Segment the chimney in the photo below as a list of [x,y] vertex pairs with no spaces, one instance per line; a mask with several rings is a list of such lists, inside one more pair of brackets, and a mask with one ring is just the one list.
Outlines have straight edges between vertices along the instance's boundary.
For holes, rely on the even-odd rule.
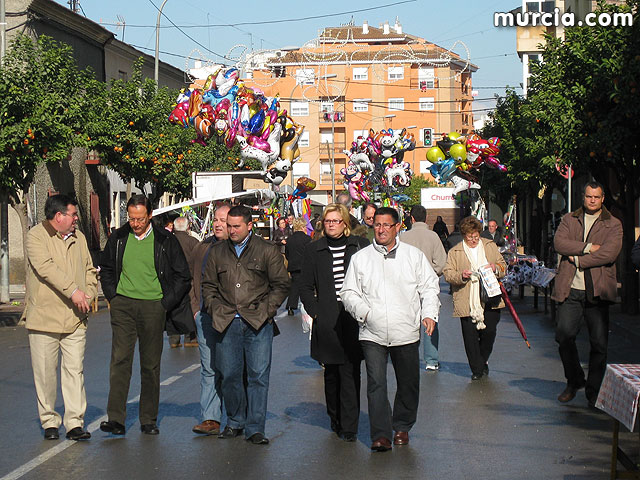
[[389,22],[387,21],[386,20],[383,26],[383,34],[385,35],[389,35],[390,31]]
[[367,34],[369,33],[369,29],[368,22],[366,20],[363,22],[362,29],[362,34]]
[[397,16],[396,18],[394,28],[397,34],[402,34],[402,26],[399,22],[399,18]]

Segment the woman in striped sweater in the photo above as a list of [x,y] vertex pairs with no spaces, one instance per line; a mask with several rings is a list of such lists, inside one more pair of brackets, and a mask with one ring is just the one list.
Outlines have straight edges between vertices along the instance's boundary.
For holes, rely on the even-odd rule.
[[360,404],[360,365],[363,357],[358,338],[358,324],[345,310],[337,294],[341,288],[351,257],[355,252],[369,244],[366,238],[350,236],[350,218],[348,210],[342,204],[330,204],[325,209],[321,218],[321,234],[319,238],[306,246],[301,277],[300,295],[306,311],[314,320],[312,329],[311,348],[311,357],[324,365],[325,394],[328,414],[331,421],[331,429],[342,439],[349,442],[356,441]]

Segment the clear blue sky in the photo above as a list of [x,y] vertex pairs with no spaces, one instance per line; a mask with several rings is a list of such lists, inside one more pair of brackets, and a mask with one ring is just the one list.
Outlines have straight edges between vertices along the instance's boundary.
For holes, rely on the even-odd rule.
[[[519,88],[522,78],[522,67],[515,50],[515,28],[493,28],[493,12],[508,11],[522,4],[519,0],[418,0],[414,1],[390,0],[345,0],[258,2],[246,0],[241,2],[236,1],[198,2],[194,0],[168,0],[163,10],[167,18],[161,19],[160,38],[161,59],[185,70],[188,56],[201,57],[216,62],[225,63],[217,54],[226,55],[236,45],[244,45],[248,48],[267,49],[289,46],[299,46],[316,37],[321,29],[327,26],[338,26],[353,20],[357,26],[366,21],[376,27],[388,20],[392,26],[398,16],[404,32],[424,38],[449,49],[458,40],[465,43],[470,52],[471,61],[480,68],[473,76],[474,88],[479,90],[478,100],[503,93],[506,85]],[[163,0],[80,0],[81,13],[116,33],[117,37],[152,55],[155,48],[155,27],[158,10]],[[475,111],[492,106],[494,102],[480,100],[474,103]],[[316,16],[323,17],[260,25],[256,22],[290,20]],[[123,37],[123,28],[115,25],[123,19],[126,24]],[[184,33],[172,26],[170,21],[181,27]],[[55,0],[66,7],[68,0]],[[459,47],[455,53],[466,55]],[[205,26],[231,24],[235,26]]]

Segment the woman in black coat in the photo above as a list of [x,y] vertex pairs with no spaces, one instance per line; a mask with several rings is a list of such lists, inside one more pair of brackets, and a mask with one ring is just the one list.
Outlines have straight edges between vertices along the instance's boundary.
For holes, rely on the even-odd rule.
[[352,255],[370,243],[364,238],[350,235],[350,218],[347,208],[340,204],[330,204],[325,209],[321,218],[322,230],[320,238],[311,243],[305,248],[300,287],[300,295],[306,311],[313,319],[311,343],[311,357],[324,365],[325,394],[327,409],[331,422],[331,429],[344,440],[351,442],[356,440],[360,405],[360,365],[363,357],[358,338],[359,329],[356,321],[345,310],[337,295],[341,287]]

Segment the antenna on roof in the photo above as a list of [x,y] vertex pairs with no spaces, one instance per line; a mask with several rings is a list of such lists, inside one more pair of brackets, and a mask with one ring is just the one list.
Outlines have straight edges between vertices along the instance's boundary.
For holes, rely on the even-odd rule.
[[118,26],[122,26],[122,36],[121,41],[125,42],[125,32],[126,22],[124,16],[123,16],[119,14],[117,16],[118,21],[117,24]]
[[81,8],[80,5],[80,0],[68,0],[67,2],[69,6],[70,9],[75,13],[79,13]]

